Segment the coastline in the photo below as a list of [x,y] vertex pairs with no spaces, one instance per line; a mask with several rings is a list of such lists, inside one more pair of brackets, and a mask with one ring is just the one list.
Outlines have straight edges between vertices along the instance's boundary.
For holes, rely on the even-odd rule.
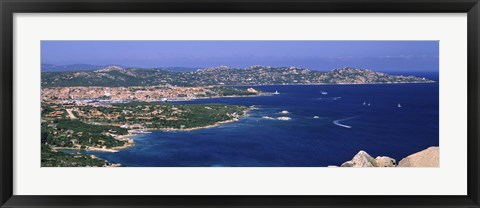
[[252,87],[271,86],[301,86],[306,85],[323,86],[330,85],[328,86],[341,85],[383,85],[402,84],[425,84],[438,83],[438,81],[434,81],[432,80],[429,82],[402,82],[382,83],[306,83],[286,84],[267,84],[247,85],[214,85],[212,86],[219,87],[223,86],[230,87]]
[[243,115],[236,117],[232,118],[228,120],[216,122],[214,124],[203,126],[188,128],[179,129],[177,128],[145,128],[145,130],[160,131],[192,131],[196,130],[203,129],[211,128],[219,126],[223,124],[225,124],[240,121],[238,120],[242,117],[249,116],[249,114],[248,114],[250,111],[256,109],[252,106],[243,111]]
[[166,103],[171,102],[181,102],[186,101],[201,100],[205,99],[205,100],[209,99],[224,98],[234,98],[251,97],[257,97],[268,96],[272,96],[275,94],[268,92],[264,92],[254,95],[238,95],[224,96],[220,96],[202,97],[197,97],[182,99],[171,99],[166,102]]
[[90,151],[105,152],[109,152],[113,153],[118,152],[123,149],[125,149],[134,146],[134,140],[129,138],[137,135],[135,134],[128,133],[130,134],[117,136],[114,138],[121,141],[125,141],[125,144],[122,146],[118,146],[110,148],[101,148],[88,146],[84,149],[82,149],[78,147],[62,147],[52,146],[50,147],[54,150],[79,150]]
[[[232,118],[222,121],[216,122],[210,125],[196,127],[190,128],[182,128],[184,129],[176,128],[159,128],[145,129],[147,130],[170,131],[191,131],[210,128],[216,127],[224,124],[238,121],[238,118],[245,116],[247,116],[247,112],[251,110],[251,108],[247,108],[247,109],[242,115],[238,117]],[[119,151],[128,147],[128,145],[122,145],[124,146],[114,147],[109,149],[99,148],[95,148],[83,149],[87,151],[112,152],[119,152]],[[220,96],[212,97],[196,98],[199,99],[210,99],[217,98],[238,97],[254,97],[267,96],[265,95],[252,95],[250,96],[246,95],[244,96]],[[133,136],[135,136],[138,134],[129,134],[125,135],[120,135],[114,137],[117,139],[127,139]],[[407,84],[429,84],[434,83],[436,82],[433,82],[429,83],[404,83]],[[397,84],[399,83],[385,83],[382,85],[386,85]],[[358,85],[356,84],[339,84],[342,85]],[[374,84],[371,85],[381,85],[378,83]],[[318,84],[321,85],[329,85],[327,84]],[[72,149],[78,150],[80,150],[76,148]],[[340,85],[338,84],[332,84],[335,85]],[[303,84],[298,84],[301,85]]]
[[[125,145],[109,148],[104,148],[92,147],[88,146],[84,149],[79,148],[75,147],[58,147],[50,146],[54,150],[71,150],[82,151],[80,150],[87,151],[106,152],[115,153],[127,148],[134,146],[135,142],[130,138],[138,134],[129,133],[125,135],[119,135],[114,138],[118,140],[125,141]],[[143,130],[162,131],[191,131],[210,128],[216,127],[221,125],[238,121],[241,117],[248,116],[248,112],[254,109],[254,107],[250,107],[243,111],[243,115],[224,121],[220,121],[210,125],[197,127],[180,129],[174,128],[146,128]]]
[[185,128],[181,129],[175,128],[147,128],[144,130],[161,131],[192,131],[196,130],[203,129],[211,128],[219,126],[223,124],[234,122],[238,121],[240,119],[236,118],[233,118],[228,120],[217,122],[214,124],[209,125],[205,126],[196,127],[190,128]]
[[118,152],[118,150],[102,148],[91,147],[87,147],[84,149],[72,147],[61,147],[51,146],[52,150],[75,150],[82,151],[80,150],[89,151],[108,152]]

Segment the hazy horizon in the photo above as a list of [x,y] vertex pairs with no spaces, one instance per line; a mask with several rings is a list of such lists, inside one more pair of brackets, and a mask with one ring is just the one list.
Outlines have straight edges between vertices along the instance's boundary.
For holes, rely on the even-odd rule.
[[[143,69],[160,69],[177,68],[196,69],[194,70],[212,68],[216,67],[220,67],[221,65],[217,66],[203,67],[196,67],[174,66],[168,66],[148,67],[126,66],[125,66],[118,64],[113,64],[97,65],[80,63],[72,64],[59,65],[48,63],[40,63],[43,65],[65,66],[82,65],[101,66],[106,67],[113,66],[117,66],[121,67],[125,69],[136,69],[134,68]],[[322,70],[307,68],[304,69],[307,69],[315,71],[326,72],[336,69],[345,68],[366,69],[371,70],[377,72],[389,73],[394,74],[398,74],[403,72],[410,73],[435,73],[439,71],[436,71],[401,71],[388,71],[378,70],[367,68],[363,68],[352,66],[342,66],[334,68]],[[234,69],[244,69],[252,66],[242,67],[231,67],[227,65],[222,65]],[[79,71],[81,71],[98,70],[96,69],[83,69]],[[274,66],[277,67],[299,67],[297,66]],[[65,71],[77,71],[79,70],[73,69],[71,70],[62,70]],[[254,66],[260,66],[258,65],[251,65]],[[48,72],[53,72],[51,71],[45,71]],[[260,65],[263,66],[267,66],[265,65]]]
[[183,67],[190,68],[206,68],[224,65],[233,68],[244,68],[255,65],[278,67],[287,67],[294,66],[321,71],[327,71],[337,68],[349,67],[370,69],[375,71],[392,72],[438,72],[439,66],[439,41],[41,41],[41,64],[64,65],[82,64],[93,65],[118,65],[126,67],[151,68]]

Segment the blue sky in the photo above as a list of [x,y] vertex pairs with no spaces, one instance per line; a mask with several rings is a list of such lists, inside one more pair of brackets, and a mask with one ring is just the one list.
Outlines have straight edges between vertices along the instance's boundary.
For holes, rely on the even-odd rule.
[[324,71],[347,66],[358,68],[366,68],[378,71],[412,72],[433,71],[437,72],[439,67],[439,41],[41,41],[41,55],[42,63],[49,64],[65,65],[69,64],[118,65],[133,67],[146,67],[144,68],[177,66],[186,67],[210,67],[223,65],[242,68],[254,65],[285,66],[295,66]]

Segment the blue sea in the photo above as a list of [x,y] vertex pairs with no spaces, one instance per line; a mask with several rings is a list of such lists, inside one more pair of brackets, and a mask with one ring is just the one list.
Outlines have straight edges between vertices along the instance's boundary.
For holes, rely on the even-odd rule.
[[[358,151],[363,150],[374,156],[390,156],[398,161],[402,158],[431,146],[439,146],[439,86],[437,82],[421,84],[383,84],[361,85],[289,85],[257,86],[253,88],[269,92],[277,91],[281,94],[270,96],[233,98],[202,99],[177,103],[218,103],[254,106],[258,108],[236,122],[212,128],[189,131],[154,131],[150,134],[141,134],[134,137],[135,146],[116,153],[88,152],[113,163],[120,163],[124,166],[147,167],[324,167],[330,165],[339,165],[351,159]],[[272,120],[261,118],[265,116],[276,117],[287,116],[292,118],[288,121]],[[425,74],[424,76],[438,81],[436,74]],[[289,111],[286,115],[278,113],[284,110]]]

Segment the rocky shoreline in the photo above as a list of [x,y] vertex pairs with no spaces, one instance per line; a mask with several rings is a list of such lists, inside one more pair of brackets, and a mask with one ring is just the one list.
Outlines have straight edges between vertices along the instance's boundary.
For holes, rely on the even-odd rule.
[[[395,159],[387,156],[377,156],[375,159],[366,152],[362,150],[357,153],[350,161],[347,161],[340,165],[340,167],[439,167],[439,147],[432,146],[426,149],[416,153],[410,155],[402,159],[397,164]],[[337,166],[328,166],[331,167],[339,167]]]

